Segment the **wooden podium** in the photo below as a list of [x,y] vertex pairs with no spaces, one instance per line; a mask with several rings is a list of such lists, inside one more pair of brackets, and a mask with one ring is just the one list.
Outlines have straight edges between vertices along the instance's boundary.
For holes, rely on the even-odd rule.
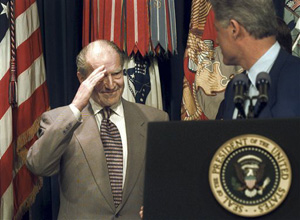
[[[213,157],[218,161],[216,153],[219,149],[220,159],[226,151],[226,143],[236,137],[244,137],[250,134],[265,138],[274,142],[285,152],[290,164],[289,172],[291,180],[289,189],[286,196],[275,209],[260,216],[260,211],[265,211],[275,204],[276,196],[263,200],[267,195],[260,196],[256,193],[252,199],[251,194],[235,191],[243,197],[242,201],[247,204],[244,200],[249,198],[250,204],[245,206],[250,208],[255,196],[262,199],[262,203],[256,211],[260,219],[300,219],[300,184],[299,180],[300,172],[300,119],[271,119],[239,120],[222,121],[162,122],[150,123],[148,129],[144,199],[144,219],[173,219],[215,219],[245,219],[246,214],[238,215],[230,208],[230,203],[227,210],[223,205],[228,201],[216,198],[218,193],[212,191],[211,185],[217,188],[224,183],[210,183],[210,176],[212,171]],[[226,191],[232,184],[225,175],[232,175],[231,180],[238,181],[238,177],[234,177],[234,169],[228,168],[232,162],[228,161],[221,166],[214,166],[224,170],[223,177]],[[274,179],[275,189],[280,184],[276,178],[266,173],[267,167],[262,182],[257,189],[257,193],[262,188],[273,187],[266,179]],[[274,158],[265,154],[272,159],[271,164],[279,175],[279,181],[285,174],[281,164],[274,164],[278,158]],[[237,154],[234,148],[231,152],[227,152],[231,159]],[[242,164],[241,159],[237,160],[241,164],[241,168],[245,170],[249,164]],[[244,186],[248,187],[250,192],[253,188],[245,180]],[[279,197],[280,187],[276,192]],[[243,185],[241,180],[238,186]],[[220,150],[221,145],[225,148]]]

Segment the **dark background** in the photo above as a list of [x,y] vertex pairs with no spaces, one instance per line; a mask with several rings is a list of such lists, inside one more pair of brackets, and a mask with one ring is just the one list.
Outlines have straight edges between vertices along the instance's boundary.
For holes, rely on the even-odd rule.
[[[38,5],[43,42],[43,48],[45,60],[46,72],[50,103],[51,108],[70,104],[76,92],[79,85],[76,75],[76,66],[75,59],[82,47],[82,18],[83,2],[79,0],[36,0]],[[178,54],[167,58],[159,58],[159,67],[162,90],[163,102],[164,110],[168,112],[171,120],[180,120],[180,107],[182,95],[183,67],[183,56],[186,44],[189,27],[191,4],[191,0],[176,0],[175,3],[177,34]],[[59,193],[57,177],[44,178],[44,184],[42,189],[38,195],[30,213],[25,214],[24,219],[57,219],[59,204]],[[283,10],[284,0],[274,0],[278,15],[282,18]]]

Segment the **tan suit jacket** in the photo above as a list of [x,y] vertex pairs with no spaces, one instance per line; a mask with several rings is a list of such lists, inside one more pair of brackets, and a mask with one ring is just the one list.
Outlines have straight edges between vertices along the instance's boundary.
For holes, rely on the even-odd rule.
[[128,152],[128,160],[125,183],[124,185],[122,202],[116,210],[114,204],[110,184],[105,156],[97,124],[90,105],[87,106],[82,112],[82,121],[78,122],[71,110],[69,106],[61,107],[50,111],[43,114],[40,125],[39,138],[30,149],[27,156],[27,165],[30,170],[37,175],[46,176],[50,176],[58,173],[60,186],[60,202],[59,219],[112,219],[116,218],[121,219],[139,219],[139,210],[143,203],[144,178],[147,124],[149,121],[168,121],[168,115],[164,112],[148,106],[132,103],[122,100],[124,109],[127,136]]

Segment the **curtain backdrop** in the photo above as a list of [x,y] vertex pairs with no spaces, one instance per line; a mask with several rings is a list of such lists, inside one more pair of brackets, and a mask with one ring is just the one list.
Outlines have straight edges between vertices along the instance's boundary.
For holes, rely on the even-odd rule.
[[[76,65],[75,60],[76,56],[81,49],[82,35],[82,1],[78,0],[37,0],[39,11],[43,42],[43,47],[45,59],[47,82],[49,90],[50,107],[55,108],[61,106],[70,104],[76,92],[79,85],[76,75]],[[180,120],[180,109],[182,94],[183,66],[183,55],[186,44],[189,25],[191,5],[191,1],[187,0],[176,0],[175,4],[178,48],[178,54],[167,58],[159,58],[159,67],[162,87],[162,91],[164,110],[168,112],[171,120]],[[25,219],[57,219],[59,203],[59,193],[57,176],[44,178],[44,186],[38,195],[30,213],[23,217]],[[282,18],[283,12],[280,0],[273,0],[277,7],[277,12]]]

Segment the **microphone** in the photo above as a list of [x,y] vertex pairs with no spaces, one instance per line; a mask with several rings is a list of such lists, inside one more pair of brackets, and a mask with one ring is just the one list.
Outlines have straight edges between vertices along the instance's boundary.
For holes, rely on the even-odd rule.
[[248,90],[249,86],[248,78],[245,74],[241,73],[242,74],[239,74],[234,77],[232,83],[233,81],[234,97],[234,101],[233,99],[236,108],[237,108],[240,114],[243,118],[247,118],[246,117],[244,109],[245,93]]
[[269,89],[271,85],[271,81],[270,76],[269,74],[265,72],[262,72],[258,74],[256,78],[256,86],[259,92],[259,94],[257,98],[258,102],[258,108],[256,114],[255,112],[255,117],[257,117],[266,105],[269,99],[268,92]]

